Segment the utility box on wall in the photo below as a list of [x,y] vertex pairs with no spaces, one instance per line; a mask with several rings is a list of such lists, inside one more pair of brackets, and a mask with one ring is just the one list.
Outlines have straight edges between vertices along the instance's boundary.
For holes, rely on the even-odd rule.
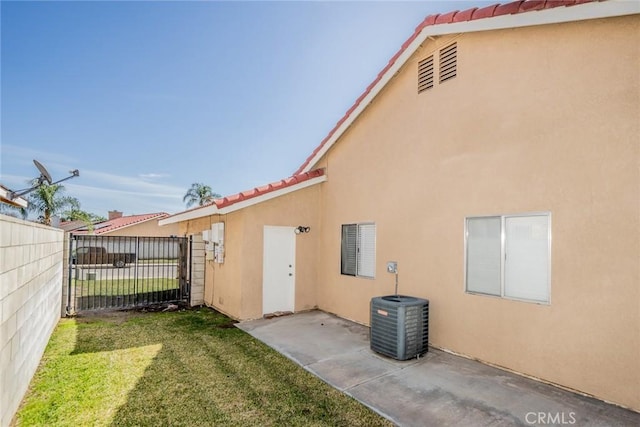
[[202,231],[203,240],[205,241],[205,255],[206,260],[213,260],[219,263],[224,263],[224,223],[220,222],[212,224],[211,229]]

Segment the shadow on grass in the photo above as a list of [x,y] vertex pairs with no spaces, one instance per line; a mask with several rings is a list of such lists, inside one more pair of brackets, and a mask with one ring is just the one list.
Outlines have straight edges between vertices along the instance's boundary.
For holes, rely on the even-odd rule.
[[[112,426],[170,425],[175,426],[248,425],[385,425],[385,421],[352,399],[335,390],[273,350],[233,326],[232,320],[210,309],[200,309],[177,312],[157,313],[119,312],[78,318],[78,334],[73,354],[114,352],[125,349],[134,364],[145,358],[136,356],[136,350],[147,351],[146,366],[136,381],[128,381],[134,385],[113,398],[124,403],[113,409],[116,413],[110,417]],[[114,369],[126,369],[121,364]],[[112,371],[107,375],[120,373]]]

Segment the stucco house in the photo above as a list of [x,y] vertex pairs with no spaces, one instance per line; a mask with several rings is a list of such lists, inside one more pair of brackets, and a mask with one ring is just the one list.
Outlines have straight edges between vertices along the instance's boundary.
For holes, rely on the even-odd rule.
[[427,17],[334,128],[292,177],[161,219],[160,225],[179,224],[179,235],[204,236],[218,243],[206,263],[204,303],[237,319],[253,319],[275,311],[301,311],[316,308],[368,325],[370,298],[394,293],[394,276],[386,272],[386,261],[398,261],[400,293],[429,299],[431,345],[640,411],[640,3],[633,1],[568,1],[521,1]]
[[59,226],[73,235],[72,251],[81,246],[93,246],[102,247],[112,252],[135,252],[138,260],[176,258],[179,252],[179,244],[173,237],[178,236],[179,224],[173,224],[166,226],[160,226],[158,221],[170,215],[164,212],[133,215],[125,215],[120,211],[114,210],[108,212],[108,220],[89,225],[73,221]]

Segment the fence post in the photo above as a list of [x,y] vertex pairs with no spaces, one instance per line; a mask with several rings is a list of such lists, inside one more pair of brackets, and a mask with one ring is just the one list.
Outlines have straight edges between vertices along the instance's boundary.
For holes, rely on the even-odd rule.
[[61,317],[64,317],[69,314],[70,306],[70,285],[70,256],[71,252],[70,247],[71,244],[70,233],[65,231],[63,239],[63,266],[62,281],[61,286],[62,286],[61,309]]
[[139,254],[140,250],[139,245],[139,236],[135,236],[135,253],[136,255],[134,265],[134,290],[135,298],[134,296],[135,306],[138,306],[139,302],[139,298],[140,292],[138,281],[139,275],[138,276],[139,271],[138,266],[139,268]]
[[191,236],[192,240],[191,255],[191,279],[190,300],[189,302],[190,306],[203,305],[204,301],[205,271],[205,245],[201,234],[195,234]]

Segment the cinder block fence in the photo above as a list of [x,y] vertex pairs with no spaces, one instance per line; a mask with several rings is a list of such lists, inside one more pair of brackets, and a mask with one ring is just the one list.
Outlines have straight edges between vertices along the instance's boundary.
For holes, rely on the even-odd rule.
[[22,399],[37,368],[51,334],[60,319],[60,311],[63,270],[63,231],[0,214],[0,426],[4,427],[9,425]]

